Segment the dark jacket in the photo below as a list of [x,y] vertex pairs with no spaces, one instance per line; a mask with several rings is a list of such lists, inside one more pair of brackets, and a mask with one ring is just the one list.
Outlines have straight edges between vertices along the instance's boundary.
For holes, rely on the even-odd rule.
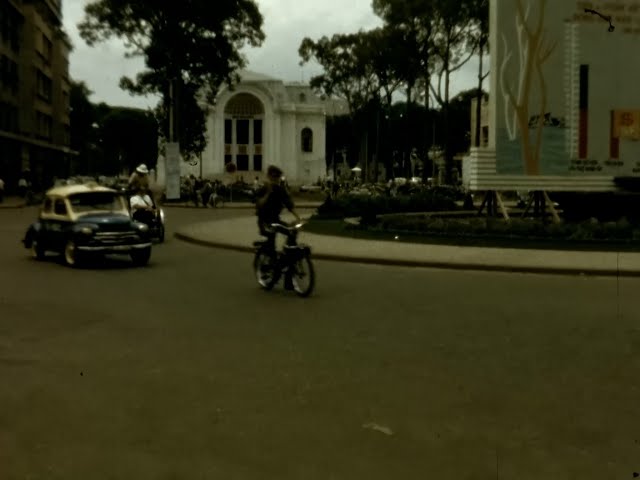
[[284,208],[291,210],[294,208],[293,202],[289,193],[285,187],[281,185],[272,185],[269,193],[269,186],[265,185],[256,191],[256,213],[260,221],[268,223],[274,223],[278,221],[281,213]]

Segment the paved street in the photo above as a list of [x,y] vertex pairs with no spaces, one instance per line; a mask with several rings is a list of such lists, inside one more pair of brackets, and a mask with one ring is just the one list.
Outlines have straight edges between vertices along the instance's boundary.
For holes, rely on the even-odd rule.
[[249,254],[200,247],[172,239],[171,231],[189,223],[249,214],[253,211],[168,209],[169,241],[155,248],[149,267],[132,269],[127,260],[114,259],[94,268],[73,270],[56,263],[31,261],[19,241],[36,211],[32,208],[0,210],[0,480],[27,479],[417,479],[627,479],[640,470],[640,279],[529,275],[401,268],[317,261],[317,293],[305,300],[278,289],[268,294],[255,287]]

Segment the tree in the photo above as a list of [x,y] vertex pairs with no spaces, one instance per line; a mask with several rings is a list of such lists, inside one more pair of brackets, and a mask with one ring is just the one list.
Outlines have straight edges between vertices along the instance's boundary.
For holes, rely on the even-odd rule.
[[84,82],[80,82],[72,81],[70,89],[70,134],[71,148],[78,152],[78,156],[74,159],[70,174],[83,173],[83,174],[90,173],[91,167],[91,162],[96,155],[95,149],[97,148],[97,135],[94,125],[97,119],[97,113],[89,98],[93,93]]
[[[182,94],[178,103],[178,118],[188,118],[189,122],[179,122],[173,127],[182,140],[180,145],[182,154],[186,158],[192,158],[196,157],[203,151],[206,146],[207,141],[205,133],[206,131],[206,110],[199,100],[199,96],[195,86],[191,84],[183,85]],[[170,125],[169,127],[170,103],[167,97],[165,102],[160,104],[155,110],[156,117],[159,125],[161,134],[165,139],[169,138]]]
[[356,112],[369,102],[378,88],[377,78],[368,58],[368,52],[367,36],[362,32],[354,34],[336,34],[329,38],[324,36],[316,42],[307,37],[303,39],[299,48],[300,64],[303,65],[314,59],[325,69],[322,74],[314,76],[310,81],[311,86],[328,97],[336,97],[344,99],[348,103],[350,115],[354,116]]
[[[450,100],[449,109],[449,119],[451,127],[450,140],[452,150],[454,153],[460,153],[467,152],[471,144],[471,108],[472,100],[477,98],[477,89],[474,88],[460,92]],[[488,94],[483,91],[482,98],[486,99]]]
[[[451,143],[449,110],[450,94],[450,75],[466,64],[477,50],[478,44],[473,35],[476,27],[476,13],[474,9],[478,0],[440,0],[437,11],[438,32],[435,41],[435,54],[438,60],[437,74],[438,78],[437,87],[430,86],[431,91],[438,104],[442,107],[445,136],[445,178],[448,184],[451,180],[454,151]],[[444,79],[444,88],[442,84]]]
[[[134,0],[94,0],[85,6],[85,17],[79,25],[80,35],[90,45],[115,37],[124,39],[127,50],[126,56],[144,56],[147,69],[137,75],[135,80],[123,77],[120,82],[121,87],[135,94],[157,93],[164,97],[163,104],[175,106],[175,98],[185,101],[196,92],[204,91],[211,103],[223,83],[231,84],[238,79],[236,71],[246,65],[246,58],[240,53],[245,44],[258,47],[265,38],[262,29],[263,19],[255,0],[235,0],[231,2],[218,2],[213,9],[210,0],[156,0],[149,2]],[[190,132],[197,136],[204,132],[197,125],[176,130],[184,135]],[[184,145],[201,145],[192,138],[178,138]],[[189,123],[192,118],[178,118],[178,123]],[[186,157],[197,152],[183,151]],[[174,111],[181,112],[179,105]]]
[[360,32],[353,34],[336,34],[329,38],[324,36],[315,42],[309,38],[304,38],[299,48],[299,54],[301,58],[301,65],[315,59],[325,70],[319,75],[314,76],[310,81],[311,87],[328,97],[337,97],[347,101],[352,128],[353,140],[352,150],[357,152],[368,151],[362,142],[368,142],[368,131],[366,123],[362,122],[359,113],[365,109],[378,94],[379,88],[378,78],[372,66],[370,59],[371,54],[369,38],[365,32]]
[[[413,102],[421,97],[425,104],[425,108],[429,110],[429,87],[433,70],[433,58],[436,29],[435,13],[439,0],[373,0],[372,4],[374,12],[385,21],[385,28],[397,33],[393,40],[399,53],[398,57],[403,61],[395,72],[398,79],[402,80],[406,87],[407,102],[404,117],[405,126],[404,131],[404,155],[408,156],[412,146],[408,133],[414,120],[412,116],[413,110],[412,106]],[[421,137],[426,137],[427,124],[425,130]],[[423,173],[425,181],[427,176],[426,168]],[[422,94],[415,92],[421,90]]]
[[152,168],[156,163],[158,153],[157,148],[158,126],[153,113],[143,110],[117,107],[110,109],[99,121],[101,138],[104,151],[104,162],[102,168],[104,173],[117,174],[123,171],[132,171],[138,165],[143,163]]
[[472,5],[471,15],[476,25],[474,34],[479,56],[478,85],[477,91],[476,110],[475,147],[481,146],[481,112],[483,96],[483,83],[490,72],[483,72],[483,59],[485,50],[488,46],[489,32],[489,0],[476,0]]

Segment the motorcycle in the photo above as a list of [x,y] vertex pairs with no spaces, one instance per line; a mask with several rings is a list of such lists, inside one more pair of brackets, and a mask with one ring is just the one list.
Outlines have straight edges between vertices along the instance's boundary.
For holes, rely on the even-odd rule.
[[300,297],[308,297],[312,292],[315,285],[315,273],[311,258],[311,250],[309,246],[297,242],[298,231],[305,224],[301,222],[290,226],[277,223],[271,224],[270,228],[276,233],[283,233],[286,237],[286,242],[281,253],[276,250],[273,243],[268,240],[254,241],[255,252],[253,264],[254,272],[258,283],[261,288],[268,291],[272,289],[284,274],[285,288],[294,290]]

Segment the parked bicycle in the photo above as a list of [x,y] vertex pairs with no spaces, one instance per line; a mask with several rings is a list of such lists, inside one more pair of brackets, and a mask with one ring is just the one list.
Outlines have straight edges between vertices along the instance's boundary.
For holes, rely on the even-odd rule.
[[300,228],[305,224],[301,222],[290,226],[275,223],[270,226],[275,232],[285,234],[286,242],[281,252],[277,251],[273,244],[266,240],[253,242],[256,249],[253,265],[256,278],[260,287],[266,290],[271,290],[284,274],[285,286],[289,285],[300,297],[306,297],[312,293],[315,283],[315,273],[311,258],[311,250],[309,246],[297,243],[297,238]]

